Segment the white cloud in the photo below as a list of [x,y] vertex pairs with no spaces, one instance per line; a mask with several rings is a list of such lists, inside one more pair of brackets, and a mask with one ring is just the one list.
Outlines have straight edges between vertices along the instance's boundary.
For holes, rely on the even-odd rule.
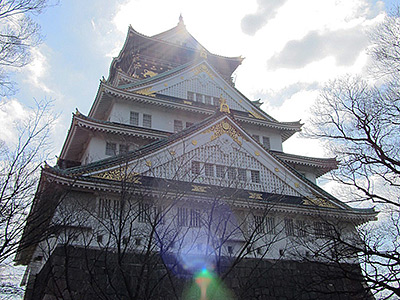
[[20,123],[24,120],[29,117],[29,110],[22,104],[16,99],[9,100],[3,100],[0,104],[0,140],[4,141],[8,144],[17,143],[18,134],[16,130],[16,124]]
[[53,93],[53,91],[46,85],[44,80],[49,70],[49,66],[46,57],[42,52],[40,48],[34,48],[31,53],[32,57],[32,62],[26,66],[27,78],[28,83],[32,85],[36,88],[41,90],[46,93]]

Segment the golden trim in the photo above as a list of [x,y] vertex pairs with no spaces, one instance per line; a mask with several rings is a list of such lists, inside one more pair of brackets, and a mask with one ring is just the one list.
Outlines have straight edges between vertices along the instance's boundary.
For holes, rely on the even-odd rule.
[[297,188],[299,188],[300,184],[296,182],[295,184],[294,182],[294,186]]
[[218,138],[222,135],[224,134],[228,134],[237,144],[241,146],[243,144],[242,143],[239,139],[240,136],[243,140],[248,140],[243,136],[242,136],[240,132],[233,126],[229,123],[224,120],[203,131],[202,134],[206,134],[212,132],[213,134],[210,139],[210,141],[212,141]]
[[333,208],[337,208],[337,206],[336,206],[325,199],[319,198],[313,198],[307,197],[303,202],[304,205],[317,206],[322,207]]
[[184,100],[184,102],[183,100],[184,104],[192,105],[192,102]]
[[109,180],[122,181],[129,182],[137,184],[142,184],[140,180],[140,176],[139,173],[133,172],[126,173],[126,167],[122,167],[124,168],[119,168],[112,170],[107,171],[93,175],[89,176],[92,177]]
[[152,166],[152,162],[148,160],[145,162],[146,166],[151,167]]
[[[147,69],[144,69],[143,77],[147,78],[148,77],[153,77],[157,75],[158,75],[158,73],[151,71]],[[147,66],[147,64],[144,65]]]
[[212,73],[207,67],[206,65],[202,64],[201,65],[196,67],[196,68],[193,69],[194,74],[197,75],[203,72],[204,72],[212,79],[214,79],[214,75]]
[[197,145],[197,141],[196,140],[192,140],[192,142],[191,142],[194,146]]
[[138,94],[141,94],[142,95],[155,97],[155,91],[152,90],[153,87],[147,87],[149,88],[145,88],[140,90],[134,91]]
[[173,150],[172,150],[168,152],[172,155],[175,155],[177,153]]
[[192,185],[192,191],[195,192],[200,192],[204,193],[208,191],[206,191],[207,187],[205,186]]
[[262,194],[259,193],[249,192],[249,199],[262,200],[263,198],[262,199]]
[[260,156],[260,153],[257,151],[255,151],[255,155],[258,156]]
[[165,85],[163,86],[168,87],[168,84],[166,83],[163,84]]
[[275,168],[275,170],[274,168],[275,172],[279,172],[279,168]]
[[260,114],[254,110],[252,109],[250,112],[249,110],[250,116],[256,117],[254,118],[265,120],[265,118]]
[[222,97],[222,93],[219,100],[220,104],[220,112],[223,112],[230,113],[230,110],[225,98]]

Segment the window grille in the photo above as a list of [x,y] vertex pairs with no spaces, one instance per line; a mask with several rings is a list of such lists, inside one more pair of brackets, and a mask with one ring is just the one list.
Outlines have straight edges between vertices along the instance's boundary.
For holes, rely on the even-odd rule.
[[266,228],[266,232],[269,234],[275,234],[275,227],[276,229],[275,222],[275,218],[273,217],[267,217],[265,218]]
[[203,102],[203,95],[198,93],[196,93],[196,102]]
[[174,120],[174,130],[175,134],[177,132],[179,132],[183,130],[183,124],[181,120]]
[[293,219],[289,218],[287,218],[283,221],[285,221],[285,232],[287,236],[294,236],[294,226]]
[[193,227],[201,227],[201,215],[199,210],[197,209],[191,209],[190,212],[190,226]]
[[150,222],[151,204],[147,203],[139,202],[139,208],[138,217],[138,221],[142,223],[148,223]]
[[256,170],[251,170],[251,182],[256,183],[260,183],[260,172]]
[[263,136],[262,139],[263,146],[267,149],[270,149],[270,138],[265,136]]
[[214,166],[213,164],[205,163],[204,165],[205,171],[205,175],[207,176],[214,177]]
[[231,180],[235,180],[236,178],[236,169],[232,167],[228,167],[227,173],[228,175],[228,179]]
[[220,178],[224,178],[225,176],[225,167],[220,165],[216,165],[216,177]]
[[247,181],[247,178],[246,169],[240,168],[237,169],[238,175],[238,180],[241,181],[245,181],[243,182]]
[[152,116],[148,114],[143,114],[143,127],[150,128],[152,127]]
[[119,147],[119,152],[120,154],[124,154],[128,152],[129,152],[129,145],[120,144]]
[[302,220],[297,220],[296,224],[297,230],[297,236],[301,237],[305,237],[307,234],[307,226],[306,221]]
[[140,125],[139,124],[139,113],[137,112],[131,111],[130,114],[130,124],[136,126]]
[[106,147],[105,154],[108,155],[112,156],[116,155],[116,143],[112,143],[108,142],[106,143]]
[[98,209],[99,217],[105,219],[118,219],[118,218],[120,211],[120,201],[115,199],[101,198],[99,200],[99,204]]
[[264,218],[263,216],[254,216],[255,222],[255,227],[256,233],[265,233],[265,229]]
[[189,216],[188,208],[182,207],[178,207],[178,213],[177,220],[178,226],[188,226],[188,220],[189,222],[188,214]]
[[191,101],[195,101],[194,93],[192,92],[187,92],[187,99]]
[[205,104],[207,104],[211,105],[212,104],[211,101],[211,96],[205,96],[207,95],[204,96]]
[[195,161],[192,161],[191,166],[191,170],[193,175],[199,175],[201,170],[200,169],[200,163]]

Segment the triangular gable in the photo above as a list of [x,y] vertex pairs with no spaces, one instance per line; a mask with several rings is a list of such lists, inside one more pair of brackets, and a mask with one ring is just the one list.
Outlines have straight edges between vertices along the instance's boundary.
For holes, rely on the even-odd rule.
[[[263,120],[276,121],[261,110],[253,105],[250,101],[224,80],[219,74],[206,60],[204,60],[194,65],[189,65],[185,68],[178,67],[178,71],[174,73],[172,70],[164,75],[160,74],[152,80],[150,79],[139,87],[126,88],[127,90],[141,94],[151,96],[157,94],[187,99],[188,92],[193,92],[212,97],[216,99],[222,97],[226,100],[229,107],[235,110],[248,113],[250,117],[252,117]],[[187,101],[187,104],[194,104],[190,101]]]
[[[327,199],[319,190],[300,178],[289,168],[275,158],[237,125],[235,121],[227,114],[223,114],[207,126],[200,128],[183,137],[178,138],[148,154],[123,163],[119,166],[115,166],[87,173],[83,175],[97,178],[119,180],[123,178],[136,183],[140,183],[140,176],[170,179],[197,184],[202,184],[225,187],[236,187],[242,190],[249,190],[249,199],[261,200],[263,193],[291,196],[307,199],[304,203],[306,205],[331,207],[335,208],[346,207]],[[236,170],[236,179],[229,178],[228,168]],[[206,165],[213,166],[214,172],[212,176],[205,171]],[[223,180],[217,173],[217,166],[225,170]],[[240,179],[238,173],[239,169],[245,170],[245,179]],[[194,163],[199,165],[200,171],[199,175],[194,169]],[[253,176],[252,171],[258,172],[259,183]]]

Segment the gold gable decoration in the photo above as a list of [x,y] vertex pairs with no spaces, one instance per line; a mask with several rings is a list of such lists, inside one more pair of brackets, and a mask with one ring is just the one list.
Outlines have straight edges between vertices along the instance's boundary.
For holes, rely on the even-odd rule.
[[252,116],[258,119],[265,120],[265,118],[257,112],[256,111],[252,109],[253,110],[249,111],[251,117]]
[[211,79],[214,79],[214,75],[212,73],[207,67],[206,65],[202,64],[201,65],[196,67],[196,68],[193,69],[194,74],[197,75],[203,72],[207,74]]
[[123,181],[131,183],[140,184],[141,184],[140,177],[139,173],[126,171],[126,167],[122,167],[124,168],[119,168],[111,170],[96,174],[91,176],[92,177],[103,179],[118,181]]
[[141,94],[142,95],[155,97],[155,91],[152,90],[152,87],[147,87],[149,88],[145,88],[140,90],[134,91],[138,94]]
[[245,140],[247,139],[243,136],[241,134],[237,129],[228,122],[224,120],[203,131],[202,134],[206,134],[212,132],[213,134],[210,139],[212,141],[220,137],[220,136],[224,134],[228,134],[237,144],[241,146],[242,144],[243,143],[239,140],[239,136],[240,137]]
[[219,100],[220,104],[220,112],[230,113],[230,110],[225,98],[222,97],[222,93]]
[[330,202],[325,199],[321,198],[313,198],[307,197],[303,202],[304,205],[312,206],[316,206],[330,208],[337,208],[337,206],[336,206]]

